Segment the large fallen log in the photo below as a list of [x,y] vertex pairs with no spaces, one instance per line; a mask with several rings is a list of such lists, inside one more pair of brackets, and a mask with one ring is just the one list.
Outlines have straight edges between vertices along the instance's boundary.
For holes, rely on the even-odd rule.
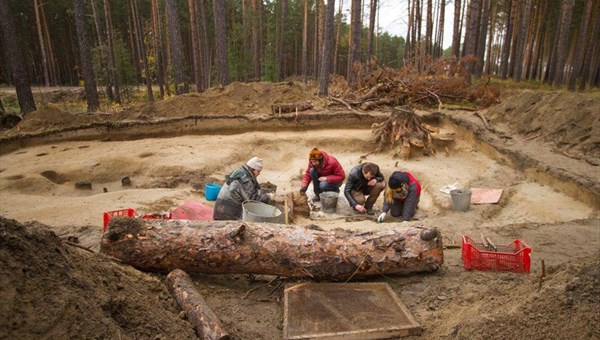
[[371,276],[436,271],[443,262],[443,247],[440,234],[432,238],[430,234],[422,237],[420,229],[393,227],[364,232],[352,232],[345,230],[323,231],[269,223],[253,223],[238,221],[203,221],[120,218],[114,217],[101,241],[101,251],[141,270],[167,272],[177,268],[185,271],[210,274],[245,273],[338,280]]
[[210,308],[196,289],[193,282],[187,273],[179,269],[175,269],[168,274],[166,280],[169,291],[176,300],[181,309],[186,313],[189,322],[192,324],[200,338],[210,340],[229,340],[230,336],[225,329],[219,319]]

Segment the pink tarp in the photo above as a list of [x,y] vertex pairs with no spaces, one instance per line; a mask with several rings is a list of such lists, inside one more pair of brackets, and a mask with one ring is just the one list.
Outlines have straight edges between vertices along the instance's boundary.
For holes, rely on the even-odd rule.
[[213,207],[209,205],[199,202],[193,200],[189,200],[179,207],[175,209],[171,212],[172,216],[171,219],[183,219],[192,220],[209,221],[213,221]]
[[502,194],[503,189],[479,188],[471,188],[471,204],[494,204],[498,203]]

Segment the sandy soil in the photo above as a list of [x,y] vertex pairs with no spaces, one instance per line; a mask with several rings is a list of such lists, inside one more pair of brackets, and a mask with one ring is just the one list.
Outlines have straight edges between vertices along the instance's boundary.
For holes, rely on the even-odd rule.
[[[2,277],[0,291],[10,302],[0,312],[5,332],[0,337],[41,336],[70,337],[80,331],[83,337],[164,338],[190,338],[190,326],[179,317],[176,305],[164,290],[161,275],[142,273],[87,251],[61,243],[60,238],[76,237],[80,245],[97,252],[101,236],[102,212],[126,208],[147,212],[168,211],[191,199],[208,204],[202,192],[205,182],[222,182],[225,175],[254,155],[264,158],[265,168],[258,180],[278,185],[278,195],[298,190],[308,151],[315,146],[337,156],[346,171],[365,159],[379,164],[386,176],[397,169],[412,171],[424,187],[417,220],[408,224],[414,227],[438,227],[445,243],[459,245],[464,234],[477,238],[482,231],[498,244],[508,244],[519,238],[532,247],[531,274],[470,271],[463,270],[460,249],[445,249],[445,265],[437,273],[404,277],[379,277],[372,280],[388,282],[424,328],[423,337],[490,338],[600,338],[600,223],[597,203],[577,199],[562,185],[550,185],[545,174],[558,164],[544,163],[546,168],[522,171],[502,154],[487,151],[467,127],[445,123],[458,132],[456,141],[433,156],[396,160],[388,152],[372,154],[370,126],[363,129],[287,130],[273,132],[251,131],[242,133],[151,138],[123,142],[99,141],[65,141],[21,149],[0,156],[0,215],[21,222],[31,221],[25,226],[2,219]],[[282,337],[282,283],[297,281],[290,279],[241,275],[206,276],[194,275],[196,285],[236,339],[278,339]],[[560,168],[573,169],[571,177],[598,184],[597,151],[598,126],[596,117],[582,142],[573,142],[572,150],[589,151],[590,160],[571,154],[566,156],[547,144],[558,134],[554,128],[535,137],[517,130],[505,116],[512,110],[499,106],[485,112],[503,135],[511,134],[512,139],[504,139],[505,147],[521,149],[524,156],[542,160],[560,156]],[[453,212],[450,197],[440,191],[443,186],[458,182],[460,187],[502,188],[504,192],[498,205],[473,205],[468,212]],[[397,224],[397,220],[379,224],[371,220],[348,222],[344,219],[316,220],[300,217],[294,223],[300,225],[316,224],[325,229],[369,230]],[[37,301],[51,289],[51,301],[63,312],[60,318],[45,316]],[[76,190],[74,184],[79,181],[92,181],[92,190]],[[77,319],[69,326],[68,317],[83,309],[91,314]],[[469,113],[451,113],[467,122],[481,123]],[[134,184],[126,189],[121,184],[122,177],[129,176]],[[542,259],[545,264],[545,277],[540,280]],[[137,297],[154,297],[141,305]],[[599,108],[596,98],[587,104]],[[28,274],[23,268],[38,268]],[[157,322],[157,315],[165,315],[163,321]],[[34,319],[32,313],[39,313],[41,319]],[[39,279],[54,283],[41,285]],[[51,236],[46,230],[52,230],[58,237]]]

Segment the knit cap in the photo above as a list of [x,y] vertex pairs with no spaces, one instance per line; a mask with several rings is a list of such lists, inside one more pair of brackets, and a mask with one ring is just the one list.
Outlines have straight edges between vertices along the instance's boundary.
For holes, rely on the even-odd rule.
[[253,157],[249,160],[247,161],[246,165],[251,168],[258,171],[262,171],[263,167],[263,159],[259,158],[255,156],[256,157]]
[[391,189],[396,189],[400,188],[403,184],[407,184],[409,181],[409,177],[406,173],[399,171],[395,171],[390,177],[388,183],[388,184]]
[[322,153],[316,148],[313,148],[309,153],[309,160],[321,160],[323,157]]

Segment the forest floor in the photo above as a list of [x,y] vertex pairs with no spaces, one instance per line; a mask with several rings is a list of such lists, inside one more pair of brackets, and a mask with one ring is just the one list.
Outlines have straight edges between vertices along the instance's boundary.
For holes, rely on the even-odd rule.
[[[0,131],[0,249],[0,338],[115,338],[194,339],[195,333],[164,286],[164,274],[141,272],[99,253],[103,212],[127,208],[142,212],[169,211],[192,199],[207,204],[203,190],[205,182],[222,183],[224,176],[254,155],[264,158],[265,167],[258,181],[276,183],[278,196],[298,190],[310,148],[317,147],[335,156],[347,172],[362,160],[378,163],[386,177],[398,169],[412,171],[424,188],[416,220],[408,223],[412,227],[438,227],[445,245],[460,245],[464,234],[477,240],[482,232],[501,246],[520,238],[531,247],[531,274],[464,270],[460,247],[444,249],[444,264],[439,271],[427,274],[376,277],[367,281],[388,282],[423,327],[421,338],[496,339],[547,338],[600,339],[600,116],[600,95],[522,90],[504,94],[496,105],[478,112],[493,126],[492,130],[472,111],[442,110],[438,126],[455,131],[455,140],[428,157],[414,151],[409,159],[394,159],[391,152],[372,153],[371,124],[387,117],[392,109],[350,113],[343,106],[330,106],[314,95],[315,88],[302,83],[284,83],[233,84],[201,94],[189,94],[104,114],[70,114],[57,101],[27,115],[16,127]],[[192,276],[201,294],[235,339],[281,339],[283,335],[283,284],[303,281],[265,276],[196,274]],[[463,188],[484,187],[504,190],[498,204],[472,205],[467,212],[453,211],[450,197],[439,189],[455,182]],[[296,215],[295,226],[317,225],[324,229],[372,230],[394,225],[397,220],[379,224],[372,220],[355,221],[346,219],[316,220]],[[270,114],[273,103],[312,101],[314,110],[284,115]],[[74,184],[79,181],[91,181],[92,190],[76,190]],[[124,189],[120,180],[128,175],[133,185]],[[50,92],[60,97],[75,95]]]

